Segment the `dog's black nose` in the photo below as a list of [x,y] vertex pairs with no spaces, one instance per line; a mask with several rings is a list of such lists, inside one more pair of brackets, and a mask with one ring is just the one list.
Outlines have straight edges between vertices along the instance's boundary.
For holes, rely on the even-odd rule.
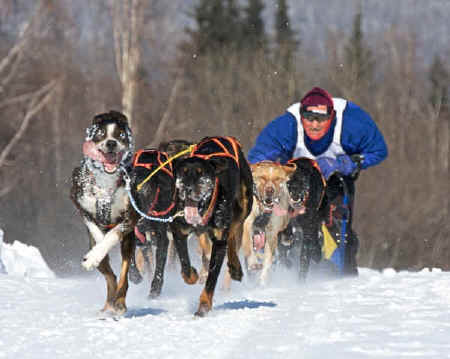
[[272,202],[275,191],[275,189],[271,186],[265,188],[265,202],[268,203],[268,204]]
[[117,144],[117,142],[113,140],[108,140],[106,143],[106,147],[109,152],[111,152],[116,148]]

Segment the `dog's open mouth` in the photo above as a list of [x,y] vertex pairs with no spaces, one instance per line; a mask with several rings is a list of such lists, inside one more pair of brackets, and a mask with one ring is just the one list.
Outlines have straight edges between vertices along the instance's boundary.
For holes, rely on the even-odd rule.
[[203,219],[201,214],[199,210],[199,206],[200,202],[198,201],[192,200],[191,198],[187,198],[185,202],[184,211],[184,215],[185,221],[189,224],[195,226],[204,224],[203,223]]
[[114,173],[117,169],[122,158],[123,152],[103,152],[99,150],[93,141],[86,141],[83,145],[83,154],[88,157],[95,161],[102,163],[104,168],[105,172],[110,173]]
[[104,166],[105,171],[108,173],[112,173],[116,171],[121,160],[122,154],[121,152],[117,153],[118,152],[108,152],[106,153],[102,153],[104,160],[100,162],[102,162]]
[[185,220],[188,224],[196,226],[202,223],[202,218],[199,213],[198,208],[199,207],[193,206],[185,206],[184,211],[184,216]]

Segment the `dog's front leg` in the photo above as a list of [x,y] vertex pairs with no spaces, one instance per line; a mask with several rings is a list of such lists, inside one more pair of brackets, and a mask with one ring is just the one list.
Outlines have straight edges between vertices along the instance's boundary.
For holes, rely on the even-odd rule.
[[91,270],[99,265],[100,263],[114,246],[122,240],[123,234],[122,225],[118,223],[114,228],[107,232],[103,239],[98,240],[94,237],[96,241],[96,245],[85,255],[83,259],[82,266],[87,270]]
[[213,297],[219,274],[225,257],[227,246],[227,237],[228,235],[227,230],[222,231],[216,229],[214,235],[212,239],[213,243],[209,268],[208,276],[206,281],[205,286],[200,296],[200,301],[198,309],[195,314],[197,316],[203,317],[212,309],[212,305]]
[[266,239],[264,247],[264,256],[262,269],[259,282],[260,286],[264,286],[267,284],[269,277],[269,272],[271,268],[273,262],[273,258],[278,238],[277,237],[277,227],[274,222],[277,219],[272,216],[270,221],[266,228]]
[[186,232],[179,228],[180,224],[175,223],[171,225],[172,234],[174,239],[174,244],[179,257],[180,262],[181,266],[181,274],[186,284],[193,284],[197,283],[199,277],[197,272],[195,268],[191,264],[188,250],[187,241],[188,235]]
[[94,223],[88,219],[86,218],[84,218],[84,222],[87,227],[89,232],[94,240],[95,243],[91,246],[93,247],[96,243],[101,243],[99,242],[103,241],[105,235],[101,229]]
[[259,215],[258,203],[256,198],[254,198],[252,207],[252,211],[246,219],[243,226],[242,245],[243,254],[246,262],[247,270],[250,274],[256,270],[261,269],[257,259],[256,254],[253,247],[254,247],[253,243],[254,229],[253,227],[255,218]]

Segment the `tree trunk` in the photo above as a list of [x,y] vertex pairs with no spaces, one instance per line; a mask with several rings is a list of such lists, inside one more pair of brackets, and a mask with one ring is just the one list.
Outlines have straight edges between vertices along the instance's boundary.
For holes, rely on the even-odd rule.
[[116,66],[122,89],[122,111],[128,118],[130,126],[137,133],[137,127],[133,117],[134,107],[137,95],[138,70],[140,61],[139,32],[143,24],[143,2],[140,0],[113,0],[113,25],[115,49],[115,58]]

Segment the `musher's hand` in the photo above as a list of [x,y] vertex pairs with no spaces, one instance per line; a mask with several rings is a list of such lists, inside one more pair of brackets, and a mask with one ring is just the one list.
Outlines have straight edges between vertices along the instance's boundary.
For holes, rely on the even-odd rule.
[[335,159],[328,157],[322,157],[317,159],[318,164],[324,177],[328,180],[331,175],[335,173],[340,173],[343,175],[351,175],[356,168],[357,168],[357,164],[353,162],[349,155],[340,155]]

